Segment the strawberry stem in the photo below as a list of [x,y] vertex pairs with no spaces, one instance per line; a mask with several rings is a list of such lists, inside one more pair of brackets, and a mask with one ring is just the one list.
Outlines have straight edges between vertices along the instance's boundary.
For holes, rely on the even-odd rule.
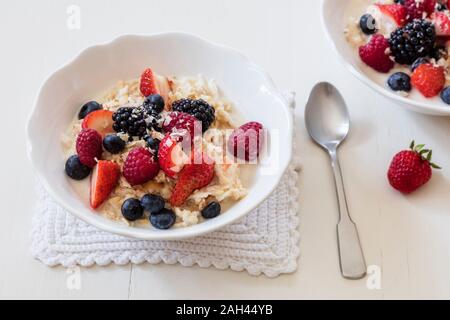
[[434,163],[431,162],[433,153],[431,149],[424,149],[425,145],[426,144],[423,144],[415,145],[415,141],[413,140],[410,145],[410,149],[420,155],[423,161],[427,161],[432,168],[435,169],[442,169],[442,168]]
[[434,169],[440,170],[443,169],[439,166],[435,164],[430,162],[430,166]]

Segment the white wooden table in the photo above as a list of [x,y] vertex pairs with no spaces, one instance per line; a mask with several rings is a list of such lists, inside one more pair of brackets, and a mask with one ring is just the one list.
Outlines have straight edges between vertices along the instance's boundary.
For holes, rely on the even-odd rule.
[[[180,0],[111,1],[65,0],[22,1],[2,2],[0,13],[0,36],[2,40],[0,66],[2,154],[0,162],[0,192],[2,205],[0,227],[0,298],[93,298],[148,299],[241,298],[252,299],[339,298],[384,299],[391,298],[450,298],[450,154],[449,149],[450,119],[430,117],[407,112],[374,93],[351,76],[334,55],[324,37],[319,18],[319,1],[273,0],[184,1]],[[46,77],[86,47],[111,40],[124,33],[153,33],[163,31],[186,31],[238,49],[269,71],[279,88],[295,90],[297,94],[301,149],[304,168],[301,178],[301,257],[298,272],[272,280],[229,271],[161,265],[95,267],[80,270],[81,289],[69,291],[67,283],[70,277],[63,268],[48,268],[32,258],[29,252],[32,209],[35,204],[32,170],[26,156],[25,123],[37,92]],[[303,109],[312,85],[321,80],[331,81],[341,90],[351,110],[354,130],[340,152],[350,210],[358,225],[368,265],[378,266],[382,272],[380,289],[368,289],[366,280],[350,281],[342,279],[339,272],[335,230],[337,212],[331,174],[325,154],[307,139],[303,123]],[[445,169],[435,175],[429,185],[412,196],[405,197],[391,190],[385,177],[389,162],[394,153],[408,145],[413,138],[434,148],[435,160]],[[81,30],[67,29],[67,8],[74,3],[81,9]]]

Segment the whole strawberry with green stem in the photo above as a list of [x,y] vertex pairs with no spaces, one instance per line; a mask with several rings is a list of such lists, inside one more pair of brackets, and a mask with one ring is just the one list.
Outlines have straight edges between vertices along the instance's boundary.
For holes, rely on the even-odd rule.
[[416,145],[414,141],[410,144],[410,150],[404,150],[395,155],[391,163],[388,173],[388,179],[392,187],[405,194],[410,194],[428,182],[432,176],[432,168],[437,169],[442,169],[431,161],[432,157],[432,150],[426,149],[424,144]]

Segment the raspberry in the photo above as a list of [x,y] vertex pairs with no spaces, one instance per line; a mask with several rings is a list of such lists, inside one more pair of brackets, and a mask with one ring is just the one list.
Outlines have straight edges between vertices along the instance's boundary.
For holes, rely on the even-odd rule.
[[394,67],[394,63],[388,55],[389,42],[382,35],[376,34],[371,39],[369,43],[359,48],[359,54],[363,62],[377,71],[384,73],[388,72]]
[[445,72],[442,67],[427,63],[421,65],[416,68],[412,75],[411,80],[412,85],[420,91],[425,97],[429,98],[433,97],[437,95],[441,92],[445,85],[446,80],[445,77]]
[[132,185],[137,185],[145,183],[151,180],[158,174],[159,170],[159,164],[155,161],[153,156],[150,151],[143,147],[139,147],[132,150],[128,155],[124,164],[123,170],[123,174],[126,180]]
[[421,19],[425,17],[434,12],[436,5],[436,0],[424,0],[420,1],[414,0],[404,0],[404,5],[406,9],[407,15],[407,19],[408,21],[412,21],[415,19]]
[[252,161],[256,159],[259,155],[260,150],[262,145],[262,141],[263,127],[260,123],[256,122],[249,122],[234,131],[229,138],[228,143],[228,148],[231,153],[236,157],[248,161]]
[[95,167],[96,163],[96,159],[100,159],[102,155],[102,138],[100,134],[96,130],[90,129],[82,129],[77,138],[76,143],[76,150],[78,154],[81,163],[91,168]]
[[202,126],[200,121],[192,115],[186,113],[180,112],[173,112],[169,113],[162,126],[163,131],[166,133],[170,133],[186,131],[190,133],[191,137],[191,141],[193,139],[195,134],[201,134],[202,130]]

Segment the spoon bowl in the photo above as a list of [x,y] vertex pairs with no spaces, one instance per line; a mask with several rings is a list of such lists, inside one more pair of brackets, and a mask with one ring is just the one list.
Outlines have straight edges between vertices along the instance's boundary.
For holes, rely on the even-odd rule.
[[305,116],[306,126],[309,133],[315,142],[327,150],[330,149],[336,149],[348,135],[350,127],[350,116],[344,100],[341,94],[332,84],[325,82],[320,82],[313,89],[306,107]]

